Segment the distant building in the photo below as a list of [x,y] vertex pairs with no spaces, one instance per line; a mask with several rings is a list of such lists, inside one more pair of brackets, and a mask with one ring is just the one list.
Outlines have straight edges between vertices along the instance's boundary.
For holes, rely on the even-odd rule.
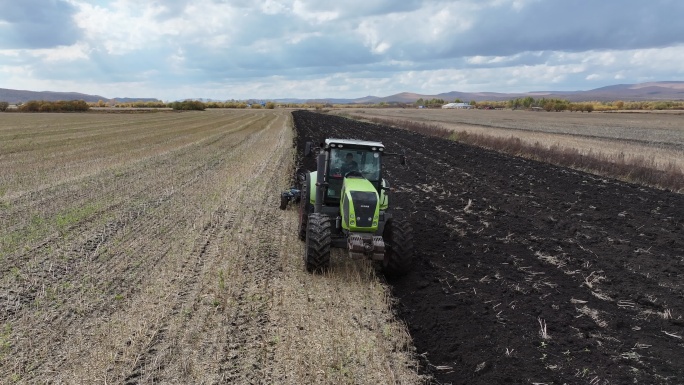
[[470,108],[474,107],[467,103],[449,103],[442,106],[442,109],[472,109]]

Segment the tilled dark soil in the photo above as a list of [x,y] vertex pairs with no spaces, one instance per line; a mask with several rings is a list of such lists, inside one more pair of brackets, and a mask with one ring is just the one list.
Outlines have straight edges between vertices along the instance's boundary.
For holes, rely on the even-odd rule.
[[314,169],[313,159],[301,159],[305,141],[321,142],[326,136],[383,141],[389,152],[405,152],[409,164],[405,168],[389,156],[385,158],[385,177],[394,187],[390,202],[396,214],[410,221],[415,233],[416,258],[413,272],[402,278],[391,280],[398,314],[408,325],[418,353],[423,356],[424,371],[432,375],[435,383],[470,384],[684,384],[684,230],[684,196],[611,180],[572,170],[514,157],[398,129],[303,111],[293,112],[297,135],[296,144],[302,168]]

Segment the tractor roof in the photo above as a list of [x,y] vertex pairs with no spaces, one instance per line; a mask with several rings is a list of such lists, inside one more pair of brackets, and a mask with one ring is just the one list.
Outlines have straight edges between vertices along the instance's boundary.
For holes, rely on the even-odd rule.
[[325,148],[329,148],[331,144],[335,144],[339,145],[339,144],[351,146],[362,147],[376,147],[379,149],[384,149],[384,145],[380,142],[374,141],[368,141],[352,139],[342,139],[330,138],[325,140]]

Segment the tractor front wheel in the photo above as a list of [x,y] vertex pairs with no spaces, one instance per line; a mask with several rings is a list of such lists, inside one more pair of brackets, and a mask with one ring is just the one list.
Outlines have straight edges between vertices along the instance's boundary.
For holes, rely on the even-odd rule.
[[314,213],[308,216],[308,222],[306,230],[305,264],[308,272],[321,272],[325,270],[329,267],[330,263],[331,231],[331,221],[329,216],[318,213]]
[[414,253],[413,236],[413,230],[409,223],[390,221],[385,226],[383,236],[386,247],[384,259],[382,263],[382,269],[384,274],[397,276],[406,274],[410,271]]

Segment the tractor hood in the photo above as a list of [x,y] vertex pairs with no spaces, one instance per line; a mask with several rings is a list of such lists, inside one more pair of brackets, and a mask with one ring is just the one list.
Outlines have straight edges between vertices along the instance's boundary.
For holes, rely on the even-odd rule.
[[340,204],[340,208],[343,228],[355,232],[374,232],[378,229],[379,209],[379,196],[373,184],[364,178],[360,177],[348,177],[344,179]]

